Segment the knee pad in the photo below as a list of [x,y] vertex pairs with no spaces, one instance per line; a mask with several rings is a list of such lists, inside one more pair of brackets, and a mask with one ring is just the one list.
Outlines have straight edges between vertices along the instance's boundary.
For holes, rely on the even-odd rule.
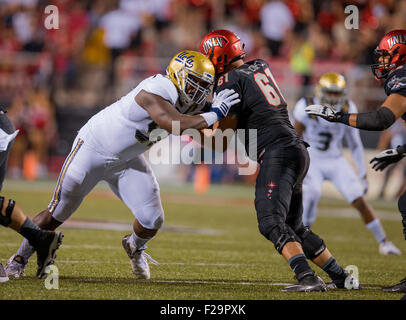
[[11,199],[9,199],[9,202],[3,215],[3,206],[5,198],[1,196],[0,197],[0,210],[2,211],[0,214],[0,225],[2,225],[6,227],[11,223],[11,215],[14,209],[15,203],[15,201]]
[[271,231],[268,238],[274,245],[276,250],[281,254],[284,246],[289,242],[300,242],[300,240],[295,233],[288,225],[284,224],[280,224],[280,225],[275,226]]
[[302,247],[306,257],[309,259],[313,259],[319,256],[326,248],[324,241],[319,236],[312,232],[310,228],[308,227],[302,227],[296,231],[296,233],[299,237],[301,239]]

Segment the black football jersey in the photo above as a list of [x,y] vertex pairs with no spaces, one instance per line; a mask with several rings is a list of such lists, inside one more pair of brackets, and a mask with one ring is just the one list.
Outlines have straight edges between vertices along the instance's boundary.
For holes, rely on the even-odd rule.
[[[393,93],[399,94],[406,97],[406,64],[397,68],[391,72],[387,78],[384,83],[384,87],[386,95],[388,96]],[[402,115],[402,120],[403,118],[406,122],[406,113]]]
[[238,125],[237,129],[245,129],[245,148],[248,155],[252,143],[255,136],[250,135],[248,129],[255,129],[257,142],[257,156],[259,156],[266,146],[272,147],[279,145],[289,146],[302,142],[301,138],[296,133],[289,119],[286,101],[280,92],[271,72],[268,64],[263,60],[257,59],[248,62],[238,68],[234,69],[218,78],[215,92],[217,93],[226,88],[235,90],[239,95],[241,102],[231,107],[228,115],[236,115],[238,119]]

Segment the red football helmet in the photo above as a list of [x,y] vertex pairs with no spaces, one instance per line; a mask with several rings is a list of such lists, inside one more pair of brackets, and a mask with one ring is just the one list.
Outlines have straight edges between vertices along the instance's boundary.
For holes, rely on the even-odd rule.
[[200,44],[200,52],[209,58],[212,62],[215,68],[216,74],[218,75],[224,72],[226,66],[231,63],[245,56],[244,46],[241,42],[239,37],[232,32],[228,30],[223,30],[215,30],[207,34],[202,40]]
[[371,66],[372,71],[375,77],[375,78],[379,79],[387,77],[390,71],[406,63],[406,30],[394,30],[387,33],[381,40],[378,46],[375,50],[376,63]]

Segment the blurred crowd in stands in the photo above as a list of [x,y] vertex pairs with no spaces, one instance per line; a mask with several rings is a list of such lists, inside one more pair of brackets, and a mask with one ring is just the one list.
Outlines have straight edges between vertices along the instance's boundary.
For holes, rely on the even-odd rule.
[[[143,78],[156,72],[164,73],[170,58],[182,49],[198,50],[200,40],[206,32],[219,28],[227,28],[237,33],[245,44],[247,59],[262,58],[271,62],[277,80],[280,75],[278,69],[296,76],[296,86],[305,88],[315,83],[319,75],[315,70],[324,63],[339,68],[333,71],[358,70],[353,68],[373,63],[373,51],[382,35],[390,30],[406,28],[406,0],[164,0],[0,0],[0,104],[6,107],[20,132],[10,159],[10,174],[20,176],[24,169],[24,154],[34,154],[38,176],[46,176],[49,165],[48,155],[53,153],[64,157],[75,134],[75,126],[83,124],[75,120],[73,125],[68,127],[69,115],[76,112],[86,118],[113,101]],[[349,5],[355,5],[359,11],[359,29],[346,29],[344,22],[348,16],[344,9]],[[58,29],[46,29],[44,23],[49,14],[45,9],[50,4],[58,9]],[[366,80],[360,76],[355,76],[356,80],[367,86],[378,86],[369,72]],[[125,79],[124,89],[119,90]],[[65,131],[71,131],[64,139]],[[367,102],[362,108],[369,108]],[[65,108],[72,111],[59,111]]]

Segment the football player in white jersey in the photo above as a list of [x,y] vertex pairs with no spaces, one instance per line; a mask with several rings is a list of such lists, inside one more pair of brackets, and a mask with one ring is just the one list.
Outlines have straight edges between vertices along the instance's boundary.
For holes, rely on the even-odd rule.
[[[334,110],[353,113],[357,113],[357,108],[353,101],[346,99],[345,92],[346,82],[343,76],[337,73],[325,73],[318,81],[315,97],[311,98],[303,98],[298,101],[294,109],[295,129],[310,145],[309,152],[311,160],[309,170],[303,184],[303,225],[311,226],[316,219],[317,207],[321,194],[322,184],[325,179],[331,181],[349,203],[358,210],[366,226],[372,233],[379,244],[379,252],[386,255],[391,254],[399,255],[402,253],[387,238],[379,219],[376,218],[373,208],[366,202],[364,197],[368,188],[363,147],[359,132],[357,129],[337,123],[333,123],[317,117],[308,115],[304,110],[308,105],[319,104],[331,106]],[[342,153],[342,142],[344,138],[350,150],[358,171],[357,174]]]
[[[200,53],[195,51],[186,50],[175,55],[168,66],[166,75],[157,74],[146,79],[119,100],[93,116],[80,130],[60,172],[53,198],[47,209],[35,217],[34,221],[41,227],[48,230],[53,230],[69,218],[79,206],[83,199],[101,179],[106,181],[114,193],[124,202],[134,215],[133,233],[124,237],[122,241],[123,246],[130,259],[133,272],[140,279],[150,279],[150,274],[147,258],[151,258],[144,251],[148,241],[152,239],[163,224],[164,216],[159,193],[159,186],[149,164],[144,158],[143,154],[153,143],[149,135],[153,129],[158,127],[172,133],[172,122],[177,121],[181,131],[190,128],[201,130],[209,127],[226,115],[230,107],[239,102],[238,94],[231,90],[223,90],[214,97],[210,111],[201,113],[214,81],[215,70],[210,60]],[[5,268],[9,277],[19,276],[24,269],[33,251],[28,242],[24,241],[15,256],[11,258]]]

